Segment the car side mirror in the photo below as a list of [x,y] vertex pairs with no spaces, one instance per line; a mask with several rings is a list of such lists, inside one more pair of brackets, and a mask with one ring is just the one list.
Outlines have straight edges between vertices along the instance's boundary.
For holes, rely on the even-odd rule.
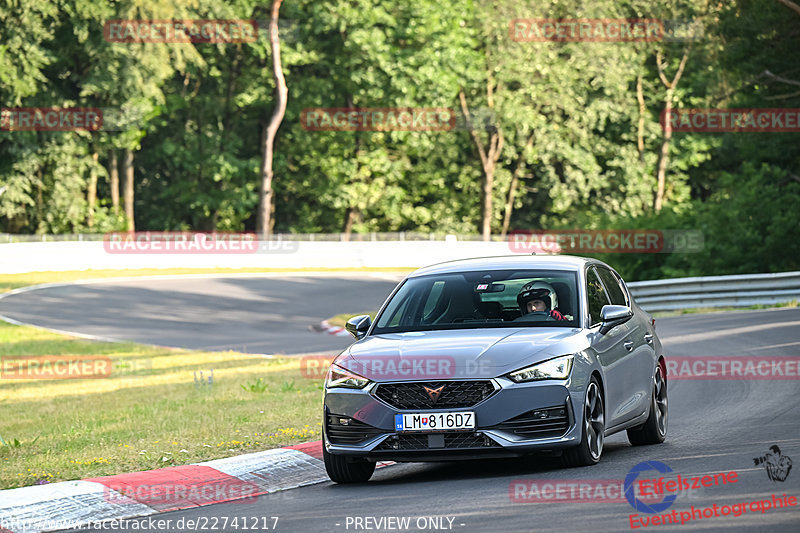
[[369,315],[360,315],[351,318],[346,322],[345,329],[358,340],[364,337],[372,324],[371,319]]
[[604,305],[601,310],[601,319],[602,321],[599,333],[604,335],[610,331],[611,329],[624,323],[631,319],[633,315],[632,309],[626,306],[614,305]]

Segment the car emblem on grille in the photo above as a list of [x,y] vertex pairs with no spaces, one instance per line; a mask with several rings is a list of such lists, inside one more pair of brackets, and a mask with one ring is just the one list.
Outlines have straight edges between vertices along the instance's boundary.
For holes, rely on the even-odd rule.
[[443,385],[437,389],[433,389],[426,386],[423,386],[428,395],[431,399],[432,403],[436,403],[440,396],[443,389],[444,389],[445,385]]

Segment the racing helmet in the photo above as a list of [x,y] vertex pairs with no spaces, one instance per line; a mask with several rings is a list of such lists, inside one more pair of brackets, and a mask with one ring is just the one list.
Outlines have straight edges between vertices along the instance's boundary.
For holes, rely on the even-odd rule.
[[527,313],[527,305],[529,301],[536,300],[540,300],[544,301],[548,311],[556,309],[558,305],[557,295],[555,290],[549,283],[542,281],[533,281],[524,285],[517,297],[517,302],[523,314]]

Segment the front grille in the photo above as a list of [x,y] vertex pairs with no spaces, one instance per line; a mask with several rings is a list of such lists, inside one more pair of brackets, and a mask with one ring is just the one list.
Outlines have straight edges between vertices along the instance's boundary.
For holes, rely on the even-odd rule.
[[[379,384],[373,392],[377,397],[392,406],[399,409],[423,409],[464,408],[471,407],[491,396],[495,390],[491,381],[485,380],[481,381],[473,380],[468,381],[414,382]],[[435,391],[442,388],[435,402],[425,388]]]
[[506,421],[492,428],[497,430],[510,432],[525,438],[550,438],[562,436],[567,430],[569,426],[569,419],[567,407],[565,405],[544,408],[530,411]]
[[[470,432],[458,432],[456,433],[432,434],[402,434],[389,437],[376,447],[375,451],[397,450],[401,451],[416,450],[461,449],[488,448],[501,446],[491,439],[478,433]],[[431,445],[433,440],[435,444]]]
[[348,417],[337,415],[328,415],[326,422],[326,431],[328,439],[332,444],[349,445],[353,445],[358,444],[385,432],[385,431]]

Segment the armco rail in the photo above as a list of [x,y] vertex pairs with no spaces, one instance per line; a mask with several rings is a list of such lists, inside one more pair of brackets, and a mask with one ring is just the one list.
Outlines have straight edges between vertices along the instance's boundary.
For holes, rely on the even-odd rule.
[[786,272],[782,273],[734,275],[707,277],[695,277],[635,282],[627,284],[638,304],[647,311],[668,311],[686,308],[707,307],[747,306],[759,304],[773,304],[800,300],[800,272]]

